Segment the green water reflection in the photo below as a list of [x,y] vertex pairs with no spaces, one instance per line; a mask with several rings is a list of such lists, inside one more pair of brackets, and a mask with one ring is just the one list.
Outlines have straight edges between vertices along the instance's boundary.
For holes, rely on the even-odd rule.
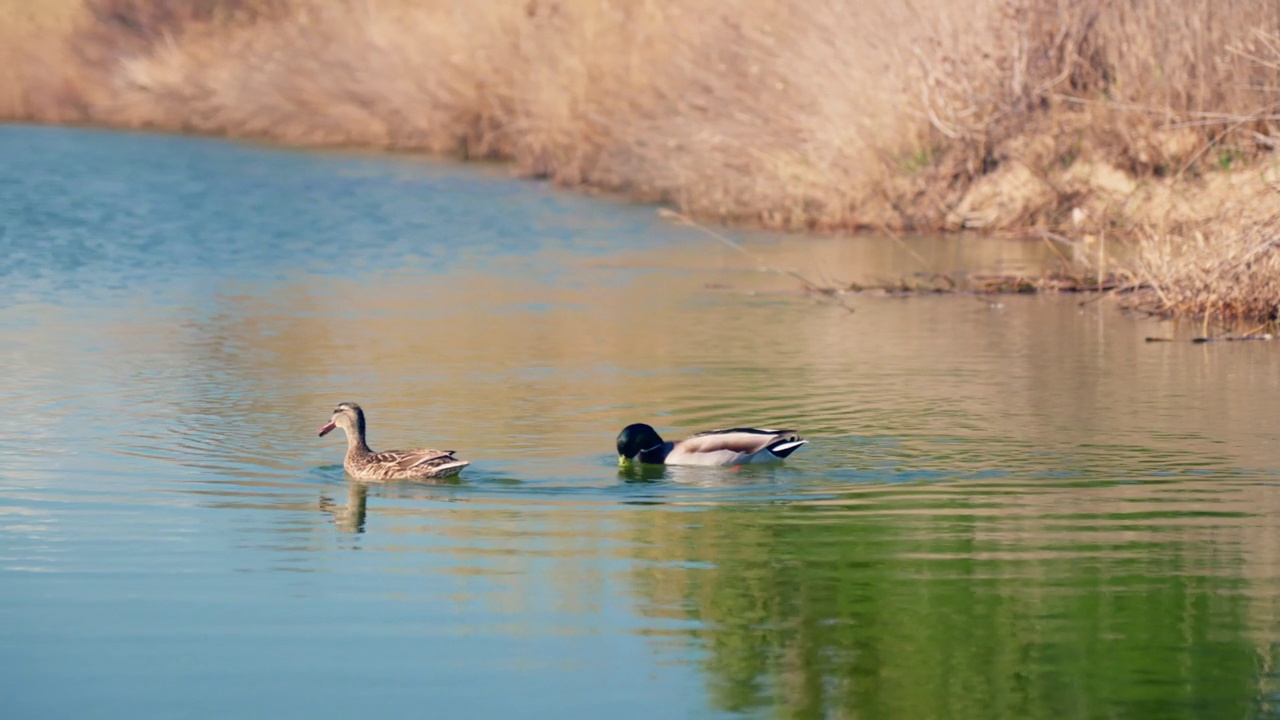
[[[1271,649],[1253,633],[1270,601],[1256,601],[1274,591],[1270,567],[1254,567],[1235,524],[1256,524],[1254,513],[1150,512],[1071,517],[1018,516],[1017,488],[1000,488],[1000,512],[972,509],[972,499],[959,490],[942,499],[907,490],[807,504],[719,507],[695,513],[648,514],[642,532],[654,560],[667,560],[638,570],[633,577],[642,610],[657,617],[687,617],[703,626],[692,632],[706,647],[705,669],[715,706],[736,712],[772,707],[785,717],[1146,717],[1241,717],[1274,713]],[[1156,503],[1178,487],[1161,486],[1142,499]],[[1251,587],[1250,571],[1268,573],[1259,587]]]

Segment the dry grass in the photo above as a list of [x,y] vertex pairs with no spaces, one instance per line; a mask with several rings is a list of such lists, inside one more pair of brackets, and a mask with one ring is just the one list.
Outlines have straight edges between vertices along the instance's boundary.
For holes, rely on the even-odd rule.
[[91,0],[96,22],[88,30],[96,66],[105,68],[91,104],[96,118],[111,124],[254,136],[301,144],[353,144],[512,160],[521,172],[569,185],[585,184],[668,202],[696,215],[780,227],[840,228],[904,224],[892,206],[891,181],[903,163],[919,155],[929,128],[911,115],[903,78],[894,68],[915,68],[911,46],[941,37],[973,37],[975,10],[991,3],[981,0],[926,14],[893,6],[860,8],[838,0],[817,0],[799,14],[787,0],[661,0],[639,3],[567,0],[490,3],[390,0],[302,2],[266,21],[245,22],[244,2],[214,18],[157,18],[139,1]]
[[81,0],[42,0],[38,3],[25,0],[0,0],[0,118],[33,119],[57,122],[83,119],[84,113],[80,90],[73,85],[73,77],[79,72],[68,43],[84,15]]
[[[21,0],[0,0],[6,22],[0,44],[0,116],[170,129],[322,145],[357,145],[510,161],[524,174],[666,202],[693,216],[781,228],[1046,230],[1079,238],[1184,238],[1192,265],[1219,251],[1225,279],[1236,258],[1233,237],[1247,244],[1280,213],[1280,200],[1263,180],[1222,182],[1265,164],[1280,142],[1280,4],[1267,0],[926,0],[916,3],[852,3],[839,0],[502,0],[485,3],[437,0],[49,0],[29,12]],[[1163,292],[1194,277],[1172,272],[1171,245],[1153,239],[1141,268]],[[1249,220],[1223,209],[1235,194],[1250,197]],[[1213,304],[1178,301],[1169,309],[1200,312]],[[1264,303],[1238,303],[1238,312],[1255,312]]]
[[1164,315],[1215,318],[1226,321],[1272,321],[1280,318],[1280,214],[1259,223],[1215,224],[1209,231],[1212,235],[1197,231],[1184,236],[1165,235],[1152,237],[1143,242],[1132,270],[1138,283],[1150,289],[1137,295],[1133,301],[1138,307]]

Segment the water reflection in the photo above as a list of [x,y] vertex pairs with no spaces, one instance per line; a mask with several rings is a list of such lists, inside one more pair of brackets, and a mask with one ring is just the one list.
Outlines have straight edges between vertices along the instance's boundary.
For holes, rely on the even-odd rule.
[[[654,618],[688,618],[699,623],[695,635],[709,650],[704,665],[716,705],[733,713],[774,706],[787,717],[1060,717],[1065,716],[1200,717],[1205,711],[1244,717],[1274,706],[1265,689],[1273,682],[1259,664],[1272,653],[1270,636],[1262,643],[1247,630],[1259,599],[1270,605],[1277,569],[1251,561],[1256,551],[1236,529],[1244,526],[1268,534],[1280,529],[1272,514],[1244,509],[1268,492],[1249,480],[1205,498],[1179,499],[1183,493],[1205,489],[1195,480],[1148,486],[1039,486],[1028,496],[1020,485],[968,485],[943,489],[873,489],[831,502],[712,507],[694,516],[653,512],[636,516],[636,548],[647,562],[632,573],[642,611]],[[1107,501],[1118,492],[1137,505],[1128,512]],[[1069,505],[1117,509],[1079,516]]]
[[[849,298],[853,313],[799,296],[792,280],[653,214],[455,168],[383,159],[276,153],[194,140],[0,129],[11,193],[0,194],[0,392],[20,416],[0,437],[0,601],[16,620],[1,627],[0,695],[23,716],[83,715],[118,706],[161,717],[198,700],[209,714],[385,712],[430,706],[480,715],[992,717],[1219,717],[1275,713],[1275,644],[1280,637],[1280,499],[1272,433],[1280,358],[1267,344],[1143,344],[1170,328],[1067,298]],[[872,282],[905,273],[1032,269],[1057,260],[1043,245],[967,238],[812,238],[741,234],[737,239],[773,266],[845,282]],[[734,469],[616,466],[616,431],[638,419],[673,437],[714,426],[793,426],[812,442],[784,464]],[[452,447],[473,463],[455,485],[361,484],[344,478],[337,447],[314,436],[317,419],[353,396],[370,411],[374,445]]]
[[345,505],[337,505],[327,494],[320,494],[320,510],[328,514],[339,532],[349,534],[363,534],[367,512],[367,502],[368,488],[364,483],[356,481],[348,481],[346,501]]

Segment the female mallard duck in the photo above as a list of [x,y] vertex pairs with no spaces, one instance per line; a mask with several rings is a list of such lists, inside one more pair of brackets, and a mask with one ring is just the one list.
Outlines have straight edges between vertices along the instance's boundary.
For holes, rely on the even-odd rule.
[[365,442],[366,426],[364,414],[360,406],[352,402],[343,402],[336,407],[329,422],[319,429],[319,436],[324,436],[335,428],[342,428],[347,436],[348,447],[343,466],[347,473],[357,479],[365,481],[411,480],[452,477],[471,463],[453,457],[455,451],[446,451],[430,449],[394,450],[374,453]]
[[808,441],[800,438],[794,431],[747,428],[738,428],[701,432],[677,441],[664,441],[651,426],[638,422],[623,429],[616,440],[620,463],[632,460],[651,464],[725,466],[778,461],[784,459]]

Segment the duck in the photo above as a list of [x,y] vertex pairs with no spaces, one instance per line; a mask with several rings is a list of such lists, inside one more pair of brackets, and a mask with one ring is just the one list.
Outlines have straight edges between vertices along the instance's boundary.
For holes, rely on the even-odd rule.
[[416,480],[454,477],[471,462],[455,458],[454,450],[416,449],[373,452],[366,443],[366,422],[364,410],[355,402],[342,402],[336,406],[329,421],[319,429],[318,434],[321,438],[336,428],[341,428],[346,434],[348,446],[343,465],[346,472],[355,479],[368,482],[381,482],[391,480]]
[[634,423],[624,428],[616,438],[620,465],[634,461],[651,464],[715,466],[728,466],[781,461],[808,442],[792,430],[778,430],[741,427],[700,432],[677,441],[664,441],[654,428],[644,423]]

